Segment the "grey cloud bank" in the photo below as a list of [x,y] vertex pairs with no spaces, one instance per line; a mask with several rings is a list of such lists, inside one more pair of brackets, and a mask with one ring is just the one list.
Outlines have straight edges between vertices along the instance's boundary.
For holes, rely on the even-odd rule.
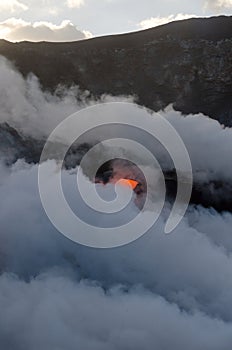
[[[58,346],[62,349],[82,348],[87,349],[132,349],[149,348],[154,345],[159,349],[178,349],[182,348],[197,349],[202,346],[206,349],[230,349],[232,338],[231,290],[232,286],[231,253],[232,246],[231,229],[232,216],[228,214],[220,215],[215,212],[200,208],[190,208],[187,216],[171,236],[164,236],[163,231],[165,212],[157,224],[144,237],[130,245],[121,248],[108,250],[96,250],[79,246],[66,239],[52,227],[42,209],[37,188],[37,166],[29,166],[19,161],[5,177],[0,188],[1,202],[0,207],[1,233],[0,237],[1,249],[0,305],[2,310],[0,320],[0,344],[3,349],[54,349]],[[74,196],[71,178],[76,176],[64,172],[67,197]],[[218,227],[223,227],[223,232],[219,231]]]
[[[37,178],[38,166],[27,164],[21,159],[8,168],[1,161],[0,172],[0,310],[0,348],[6,350],[29,350],[118,349],[197,350],[230,350],[232,342],[232,256],[231,213],[220,213],[212,209],[205,209],[200,206],[190,206],[184,219],[172,235],[166,236],[162,233],[170,208],[166,207],[158,222],[145,236],[129,245],[117,249],[103,250],[90,249],[73,243],[56,231],[44,213],[39,197]],[[37,79],[31,75],[26,81],[5,60],[1,60],[0,104],[1,122],[7,122],[26,135],[44,138],[65,117],[93,101],[87,102],[84,97],[81,104],[76,101],[77,87],[65,92],[61,97],[42,92]],[[163,113],[181,135],[190,154],[195,174],[206,179],[231,179],[231,151],[232,136],[230,128],[224,128],[218,123],[200,115],[184,117],[170,109]],[[63,170],[64,193],[76,209],[80,208],[80,198],[76,196],[74,184],[76,179],[75,172]],[[127,210],[134,211],[135,207],[132,202]],[[163,159],[163,150],[156,149]],[[13,88],[14,96],[7,92]],[[100,222],[97,216],[94,221]]]

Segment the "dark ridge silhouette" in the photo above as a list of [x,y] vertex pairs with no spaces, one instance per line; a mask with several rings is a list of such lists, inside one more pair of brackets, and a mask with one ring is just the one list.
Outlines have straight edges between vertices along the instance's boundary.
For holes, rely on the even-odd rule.
[[196,18],[174,22],[147,30],[119,35],[114,35],[67,43],[51,43],[45,42],[33,43],[29,42],[11,43],[4,40],[0,40],[0,54],[13,61],[18,70],[25,76],[32,72],[39,77],[41,84],[44,89],[54,90],[58,84],[70,85],[77,84],[81,89],[90,91],[93,96],[98,96],[105,93],[116,95],[136,95],[138,103],[157,111],[164,108],[170,104],[185,114],[202,112],[228,126],[232,126],[232,104],[231,100],[232,84],[232,17],[220,16],[208,18]]

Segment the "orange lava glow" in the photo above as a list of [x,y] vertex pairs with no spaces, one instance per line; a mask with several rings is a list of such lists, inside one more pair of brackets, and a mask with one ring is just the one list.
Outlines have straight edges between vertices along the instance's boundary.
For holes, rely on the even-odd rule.
[[129,179],[121,179],[119,180],[120,184],[127,186],[128,186],[134,190],[138,184],[139,183],[135,180]]

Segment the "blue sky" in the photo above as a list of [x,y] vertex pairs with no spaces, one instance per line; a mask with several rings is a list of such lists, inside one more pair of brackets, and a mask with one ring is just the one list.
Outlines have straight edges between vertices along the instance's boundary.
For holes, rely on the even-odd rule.
[[209,16],[221,14],[231,15],[232,10],[232,0],[197,0],[193,1],[183,0],[145,0],[141,2],[134,0],[44,0],[40,1],[34,0],[0,0],[0,37],[13,41],[24,40],[46,40],[57,41],[81,39],[85,37],[102,35],[132,31],[153,26],[167,22],[171,20],[186,18],[194,16]]

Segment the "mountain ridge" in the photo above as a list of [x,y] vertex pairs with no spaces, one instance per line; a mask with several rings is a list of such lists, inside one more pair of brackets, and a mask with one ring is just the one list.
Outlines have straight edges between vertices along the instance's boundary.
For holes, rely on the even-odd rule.
[[5,41],[0,41],[0,54],[6,57],[15,64],[16,68],[25,76],[32,72],[39,78],[43,89],[55,90],[59,84],[69,86],[76,84],[83,90],[88,90],[94,96],[98,97],[102,94],[123,95],[133,95],[137,97],[137,102],[155,111],[162,109],[171,104],[184,114],[197,113],[201,112],[227,126],[232,126],[232,104],[231,100],[232,82],[232,16],[219,16],[207,18],[196,18],[173,22],[157,27],[141,31],[116,35],[106,36],[73,42],[59,43],[40,42],[36,43],[26,42],[12,43]]
[[[227,38],[231,38],[232,23],[232,16],[220,15],[219,16],[205,17],[194,17],[189,19],[179,20],[174,21],[150,28],[123,33],[98,36],[86,39],[64,42],[57,42],[41,41],[37,42],[23,41],[13,43],[13,44],[17,44],[28,43],[37,45],[43,43],[58,45],[68,44],[72,43],[76,43],[79,45],[83,45],[86,43],[91,43],[109,39],[115,40],[116,39],[125,39],[134,37],[139,38],[140,36],[149,38],[150,36],[154,38],[154,34],[158,38],[162,38],[171,33],[173,37],[179,38],[180,39],[193,38],[193,34],[195,34],[195,39],[204,39],[208,40],[212,39],[213,41]],[[0,39],[0,43],[3,42],[12,44],[12,42],[5,39]],[[220,29],[215,34],[215,25],[220,25]],[[204,25],[207,24],[207,27]]]

